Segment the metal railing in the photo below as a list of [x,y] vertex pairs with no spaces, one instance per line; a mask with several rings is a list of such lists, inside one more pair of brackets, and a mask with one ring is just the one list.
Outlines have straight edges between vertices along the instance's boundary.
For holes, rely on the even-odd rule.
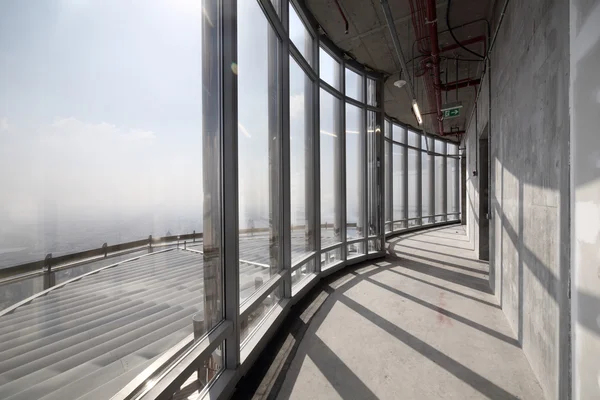
[[174,235],[155,238],[151,235],[146,239],[133,241],[111,245],[105,243],[100,247],[93,249],[67,254],[55,257],[49,252],[43,260],[41,260],[25,263],[0,269],[0,284],[15,280],[27,278],[34,276],[47,275],[48,279],[44,286],[50,287],[54,286],[52,271],[75,267],[85,263],[92,262],[115,256],[148,249],[148,252],[152,252],[153,248],[183,243],[185,247],[188,241],[194,243],[198,240],[203,238],[203,232],[196,233],[194,230],[193,233],[178,235]]

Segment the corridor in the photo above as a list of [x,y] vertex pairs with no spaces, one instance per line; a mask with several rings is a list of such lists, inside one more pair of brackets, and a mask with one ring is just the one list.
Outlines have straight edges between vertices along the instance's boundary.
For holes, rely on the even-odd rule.
[[[542,391],[505,317],[488,287],[488,265],[475,259],[462,226],[454,225],[409,234],[390,239],[385,259],[361,264],[326,280],[299,316],[293,313],[297,320],[284,328],[286,340],[253,398],[301,399],[481,399],[542,399]],[[287,359],[289,368],[276,360]]]

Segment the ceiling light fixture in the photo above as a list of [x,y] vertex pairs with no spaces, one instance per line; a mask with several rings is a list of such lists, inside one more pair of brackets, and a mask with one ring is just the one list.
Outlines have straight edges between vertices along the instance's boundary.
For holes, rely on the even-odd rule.
[[393,83],[395,87],[401,88],[405,86],[407,82],[402,77],[402,71],[400,71],[399,79],[397,80]]
[[413,110],[418,123],[420,126],[422,123],[422,119],[418,105],[416,99],[413,99],[412,104],[412,108]]

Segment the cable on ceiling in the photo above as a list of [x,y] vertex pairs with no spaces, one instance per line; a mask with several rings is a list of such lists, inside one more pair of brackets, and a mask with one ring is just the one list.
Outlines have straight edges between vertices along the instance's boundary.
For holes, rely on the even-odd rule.
[[461,44],[456,37],[450,24],[450,12],[452,0],[448,0],[447,4],[446,15],[446,22],[448,30],[456,44],[468,52],[482,59],[486,58],[485,57],[484,55],[481,55],[469,49]]

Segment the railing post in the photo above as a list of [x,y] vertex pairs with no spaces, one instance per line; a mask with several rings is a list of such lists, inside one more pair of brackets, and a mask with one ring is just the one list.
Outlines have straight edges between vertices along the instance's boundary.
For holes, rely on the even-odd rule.
[[52,253],[50,253],[46,255],[44,262],[45,272],[43,285],[44,283],[44,290],[48,289],[54,286],[55,284],[55,275],[53,271],[52,270]]
[[[196,340],[200,339],[206,333],[204,323],[204,316],[200,313],[196,313],[192,318],[193,322],[194,338]],[[198,379],[202,386],[206,385],[207,381],[207,370],[206,366],[204,362],[199,364],[197,369]]]

